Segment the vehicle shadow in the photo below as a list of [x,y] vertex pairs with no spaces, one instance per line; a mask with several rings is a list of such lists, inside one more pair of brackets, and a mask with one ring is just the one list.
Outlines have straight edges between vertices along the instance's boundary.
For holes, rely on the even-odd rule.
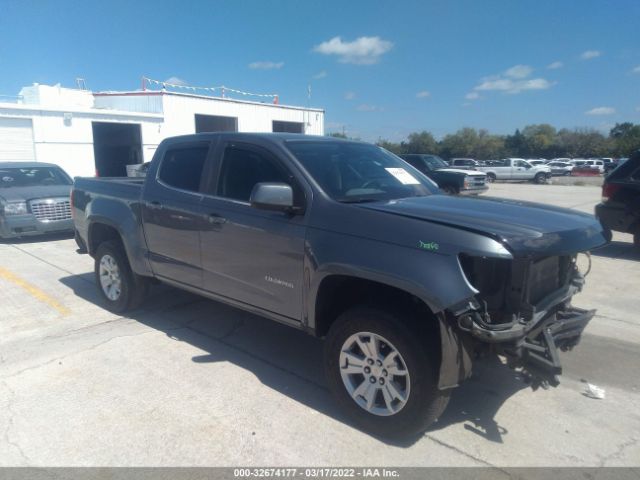
[[593,256],[617,259],[640,261],[640,249],[634,246],[632,242],[612,241],[604,247],[592,251],[591,253]]
[[[151,295],[140,309],[129,313],[127,317],[164,333],[173,340],[185,342],[204,352],[191,358],[193,362],[201,364],[229,362],[251,372],[265,385],[319,412],[354,428],[359,429],[339,410],[328,389],[323,372],[323,342],[303,332],[223,304],[163,285],[153,286]],[[503,434],[507,433],[507,428],[497,424],[494,417],[501,405],[513,394],[526,386],[514,373],[495,360],[481,360],[473,367],[478,374],[454,392],[449,407],[441,419],[429,431],[434,431],[463,422],[467,431],[480,435],[489,441],[500,442]],[[93,273],[89,273],[61,278],[60,282],[73,290],[76,295],[101,307],[102,302],[93,280]],[[377,438],[388,444],[406,448],[421,439],[422,435],[412,438],[395,439]]]
[[72,239],[74,238],[74,232],[63,232],[61,233],[56,233],[21,237],[13,238],[0,238],[0,244],[14,245],[25,244],[45,243],[46,242],[61,240]]

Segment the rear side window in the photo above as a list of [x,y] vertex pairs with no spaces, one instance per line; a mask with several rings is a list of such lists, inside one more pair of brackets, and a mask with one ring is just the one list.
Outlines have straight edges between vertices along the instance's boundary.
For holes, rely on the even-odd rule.
[[208,151],[208,145],[170,149],[166,152],[159,171],[159,179],[164,183],[169,186],[180,189],[195,192],[199,191],[200,184],[205,163]]
[[217,195],[231,199],[249,202],[251,192],[257,183],[267,182],[290,183],[287,174],[276,163],[271,157],[245,148],[232,146],[225,149],[219,177]]

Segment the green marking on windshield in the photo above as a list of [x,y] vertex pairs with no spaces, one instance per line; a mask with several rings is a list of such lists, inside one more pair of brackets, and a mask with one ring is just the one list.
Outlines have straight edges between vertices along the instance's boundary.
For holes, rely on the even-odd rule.
[[439,244],[434,242],[430,242],[428,243],[421,241],[419,241],[418,246],[421,249],[423,249],[431,251],[437,251],[439,248]]

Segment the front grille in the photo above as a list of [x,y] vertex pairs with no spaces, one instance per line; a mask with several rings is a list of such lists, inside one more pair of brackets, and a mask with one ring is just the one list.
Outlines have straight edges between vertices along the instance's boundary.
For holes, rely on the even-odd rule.
[[486,177],[484,176],[470,176],[468,182],[473,186],[483,186],[485,185]]
[[529,286],[529,303],[535,304],[560,287],[561,276],[560,271],[560,257],[555,256],[533,261],[530,266],[528,288]]
[[48,199],[39,199],[31,201],[30,204],[31,213],[41,222],[47,222],[67,220],[72,218],[71,213],[69,198],[50,198]]

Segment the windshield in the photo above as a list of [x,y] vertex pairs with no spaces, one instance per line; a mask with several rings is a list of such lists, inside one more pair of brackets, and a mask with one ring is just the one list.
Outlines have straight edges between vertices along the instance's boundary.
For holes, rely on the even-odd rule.
[[437,186],[421,173],[396,156],[381,148],[373,145],[343,142],[323,142],[289,141],[286,146],[327,194],[337,201],[349,203],[394,199],[429,195],[438,191]]
[[53,167],[26,167],[22,168],[0,168],[0,188],[20,187],[41,186],[64,185],[71,185],[72,181],[61,169]]
[[436,156],[426,156],[428,157],[424,157],[424,160],[429,167],[433,170],[444,168],[448,168],[450,166],[443,161],[440,157]]

